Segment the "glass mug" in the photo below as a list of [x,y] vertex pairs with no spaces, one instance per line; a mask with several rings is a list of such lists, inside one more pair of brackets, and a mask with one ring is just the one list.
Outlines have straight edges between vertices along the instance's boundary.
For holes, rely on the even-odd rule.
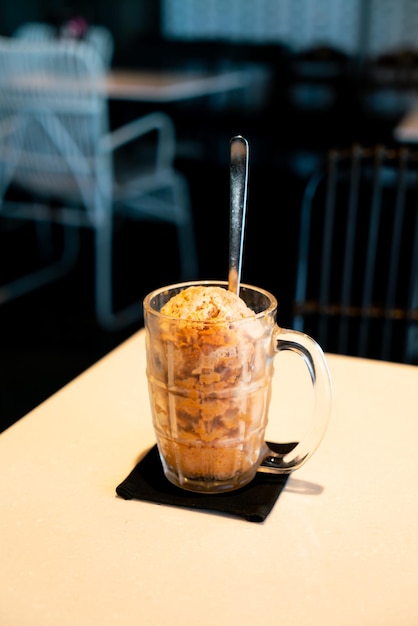
[[[331,407],[331,379],[322,349],[312,338],[301,332],[280,328],[276,322],[277,301],[273,295],[262,289],[244,284],[240,286],[240,296],[255,315],[235,321],[196,321],[171,317],[160,313],[161,308],[173,296],[190,286],[202,285],[228,288],[225,281],[193,281],[163,287],[148,294],[144,300],[147,364],[146,369],[153,423],[160,457],[165,475],[170,482],[183,489],[203,493],[217,493],[230,491],[248,484],[258,471],[273,473],[289,473],[304,464],[317,448],[325,432]],[[274,356],[284,350],[291,350],[301,357],[308,368],[314,394],[313,414],[307,432],[290,453],[283,455],[270,450],[264,439],[268,418]]]

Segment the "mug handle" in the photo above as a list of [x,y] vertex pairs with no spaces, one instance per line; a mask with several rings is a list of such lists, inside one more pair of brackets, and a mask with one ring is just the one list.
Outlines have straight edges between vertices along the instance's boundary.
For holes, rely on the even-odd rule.
[[309,336],[299,331],[280,328],[276,326],[273,336],[275,353],[287,350],[294,352],[303,359],[308,369],[314,393],[314,404],[313,413],[308,431],[297,445],[288,453],[280,454],[275,452],[266,446],[258,472],[281,474],[289,473],[301,467],[315,452],[323,438],[328,424],[331,407],[332,382],[323,350],[317,342]]

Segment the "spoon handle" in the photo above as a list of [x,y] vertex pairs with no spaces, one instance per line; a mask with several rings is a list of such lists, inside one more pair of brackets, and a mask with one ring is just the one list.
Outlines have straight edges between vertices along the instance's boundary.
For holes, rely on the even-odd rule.
[[241,136],[234,136],[230,142],[230,220],[229,243],[229,257],[228,290],[232,291],[239,295],[241,274],[245,221],[247,198],[248,170],[248,143],[246,139]]

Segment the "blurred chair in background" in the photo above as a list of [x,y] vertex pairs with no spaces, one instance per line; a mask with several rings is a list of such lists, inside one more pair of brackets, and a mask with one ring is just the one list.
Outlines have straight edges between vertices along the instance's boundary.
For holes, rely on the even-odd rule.
[[418,153],[405,148],[391,149],[381,146],[370,149],[354,145],[350,150],[329,150],[327,165],[310,178],[304,194],[301,215],[299,250],[294,308],[294,327],[313,335],[327,351],[388,360],[418,363]]
[[[65,235],[62,258],[51,265],[16,279],[0,288],[0,301],[4,302],[34,289],[68,272],[77,258],[76,236],[80,228],[91,228],[95,234],[95,306],[97,319],[104,329],[115,330],[139,320],[142,313],[141,303],[137,302],[118,312],[114,312],[112,282],[113,219],[116,212],[134,219],[169,222],[177,227],[181,278],[196,277],[197,261],[191,210],[187,182],[174,168],[176,143],[174,127],[169,117],[159,112],[152,113],[110,132],[107,99],[95,86],[96,81],[103,79],[105,68],[101,58],[93,47],[82,42],[56,40],[44,42],[0,38],[0,217],[37,222],[43,226],[61,224]],[[133,151],[133,176],[124,168],[122,180],[117,174],[115,156],[135,140],[135,144],[145,145],[146,159],[142,162],[136,160],[139,152]],[[22,190],[29,195],[17,201],[15,190]],[[48,228],[42,228],[38,232],[48,238]]]
[[49,41],[61,39],[78,39],[92,46],[99,54],[104,64],[105,68],[109,68],[112,62],[114,51],[114,41],[112,33],[106,27],[99,25],[89,25],[85,24],[85,31],[81,32],[77,37],[75,33],[71,35],[62,30],[61,31],[51,24],[40,22],[27,22],[19,26],[13,34],[14,38],[36,42]]

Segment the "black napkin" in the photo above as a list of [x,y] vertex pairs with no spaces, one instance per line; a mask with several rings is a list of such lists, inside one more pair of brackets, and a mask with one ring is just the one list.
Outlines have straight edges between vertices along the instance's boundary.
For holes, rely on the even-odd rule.
[[[262,522],[267,518],[286,483],[288,478],[288,474],[277,474],[257,473],[254,479],[247,485],[234,491],[220,494],[201,494],[187,491],[177,487],[167,480],[164,474],[156,444],[116,488],[116,493],[126,500],[137,499],[156,503],[229,514],[234,516],[241,517],[251,522]],[[288,453],[295,447],[295,443],[281,444],[267,443],[272,450],[284,454]]]

